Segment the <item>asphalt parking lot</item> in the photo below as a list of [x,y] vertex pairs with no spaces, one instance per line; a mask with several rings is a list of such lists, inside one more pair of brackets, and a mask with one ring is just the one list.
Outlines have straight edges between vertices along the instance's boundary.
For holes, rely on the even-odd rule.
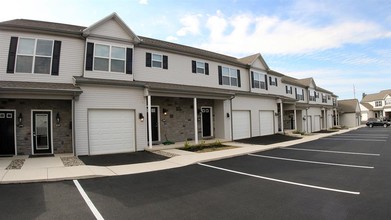
[[[208,162],[175,169],[140,174],[54,183],[10,185],[0,187],[2,198],[0,205],[2,213],[9,213],[11,209],[14,213],[2,217],[46,219],[70,215],[73,219],[91,219],[95,218],[114,219],[390,219],[391,187],[391,128],[362,128],[354,131],[284,148],[216,161]],[[12,208],[16,204],[23,209],[23,213]],[[17,191],[22,186],[23,193]]]

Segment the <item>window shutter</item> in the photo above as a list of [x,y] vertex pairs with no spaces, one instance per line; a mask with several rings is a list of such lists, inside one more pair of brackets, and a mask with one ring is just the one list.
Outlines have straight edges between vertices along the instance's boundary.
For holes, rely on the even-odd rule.
[[277,78],[275,78],[275,86],[278,86]]
[[9,50],[7,66],[7,73],[14,73],[15,64],[16,56],[16,52],[18,41],[18,37],[11,37]]
[[151,67],[152,65],[151,64],[152,54],[150,53],[146,53],[146,67]]
[[288,91],[288,86],[286,84],[286,94],[290,93]]
[[220,66],[218,66],[218,75],[219,85],[222,85],[222,67]]
[[196,61],[192,60],[192,73],[196,73]]
[[207,63],[205,63],[205,75],[209,75],[209,64]]
[[238,83],[238,87],[241,87],[241,82],[240,71],[238,68],[237,73]]
[[290,88],[290,94],[293,94],[293,89],[291,85]]
[[252,70],[251,73],[251,82],[252,88],[255,88],[254,76],[254,72]]
[[271,77],[269,77],[269,81],[270,85],[272,85],[272,81]]
[[133,49],[131,48],[127,48],[126,51],[126,74],[132,74],[132,70],[133,56]]
[[304,89],[302,89],[302,100],[304,100]]
[[87,43],[86,61],[86,70],[92,71],[93,67],[93,61],[94,47],[94,43]]
[[168,56],[163,55],[163,69],[168,69]]
[[61,41],[54,41],[53,54],[52,64],[52,68],[51,75],[59,75],[59,67],[60,59],[61,45]]
[[297,88],[295,88],[295,98],[298,99]]
[[265,86],[266,90],[268,90],[268,86],[267,75],[265,75]]

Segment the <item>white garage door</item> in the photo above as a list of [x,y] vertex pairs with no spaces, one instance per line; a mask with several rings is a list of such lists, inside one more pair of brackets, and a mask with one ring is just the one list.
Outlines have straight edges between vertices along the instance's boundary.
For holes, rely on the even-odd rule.
[[314,127],[313,132],[316,132],[321,130],[320,127],[320,117],[321,116],[317,115],[315,116],[314,117]]
[[273,111],[260,111],[260,117],[259,115],[260,121],[260,134],[261,136],[274,134],[274,116]]
[[234,111],[232,112],[233,116],[233,138],[234,140],[239,139],[248,138],[251,136],[250,127],[250,112],[248,111]]
[[91,155],[104,154],[116,153],[133,152],[135,151],[135,133],[134,110],[89,110],[88,114],[89,136],[89,147]]

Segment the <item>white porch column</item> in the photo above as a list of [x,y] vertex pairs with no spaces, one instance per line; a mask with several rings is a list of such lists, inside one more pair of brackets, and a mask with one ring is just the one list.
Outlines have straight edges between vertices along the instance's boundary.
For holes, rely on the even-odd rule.
[[194,123],[195,139],[195,144],[198,144],[198,129],[197,122],[198,124],[197,117],[197,98],[194,98],[194,104],[193,102],[194,109],[193,107],[194,111]]
[[149,148],[152,148],[152,128],[151,111],[151,95],[148,95],[147,98],[147,106],[148,122],[148,144]]
[[283,114],[284,114],[283,107],[283,103],[281,100],[280,107],[280,112],[281,110],[280,114],[281,126],[281,133],[284,133],[284,129]]
[[294,130],[297,130],[297,119],[296,106],[294,106]]

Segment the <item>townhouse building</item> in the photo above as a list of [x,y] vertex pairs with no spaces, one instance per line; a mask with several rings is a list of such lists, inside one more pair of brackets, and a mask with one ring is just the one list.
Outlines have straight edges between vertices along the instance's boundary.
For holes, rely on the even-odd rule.
[[348,99],[344,100],[338,100],[339,115],[341,125],[348,127],[356,127],[360,125],[361,123],[361,114],[362,114],[359,101],[356,99]]
[[365,94],[364,92],[362,99],[360,103],[360,105],[362,112],[362,121],[365,122],[370,118],[389,119],[391,118],[391,90],[383,90],[379,92],[371,94]]
[[308,133],[330,128],[338,124],[336,104],[337,97],[331,92],[316,86],[313,79],[296,79],[270,69],[260,54],[237,58],[196,48],[136,35],[121,19],[114,13],[88,27],[22,19],[0,22],[0,114],[1,142],[0,155],[71,153],[78,155],[89,155],[140,151],[166,141],[181,142],[190,140],[196,142],[203,139],[233,140],[293,130],[303,131]]

